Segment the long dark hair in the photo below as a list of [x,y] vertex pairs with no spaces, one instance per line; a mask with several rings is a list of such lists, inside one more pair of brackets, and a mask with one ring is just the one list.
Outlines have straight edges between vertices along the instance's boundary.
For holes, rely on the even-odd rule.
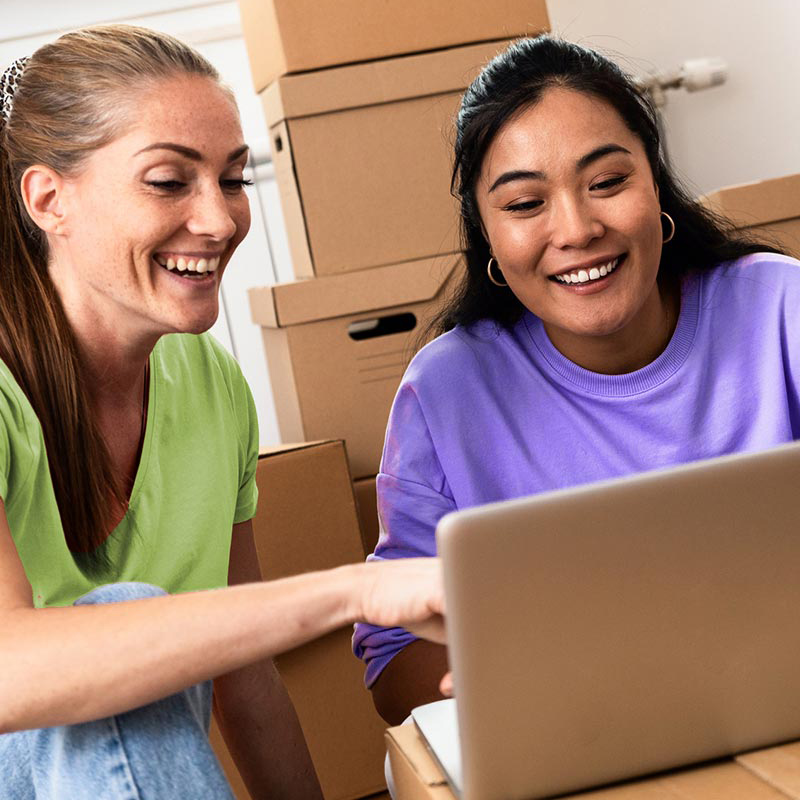
[[658,189],[661,207],[675,221],[675,236],[662,253],[658,277],[676,279],[687,272],[709,269],[722,262],[755,252],[778,250],[772,245],[756,241],[738,233],[728,221],[714,214],[694,200],[674,176],[663,157],[656,111],[648,99],[619,67],[595,51],[546,35],[516,41],[487,65],[464,94],[456,125],[455,157],[451,189],[460,202],[462,245],[466,255],[466,273],[447,304],[431,323],[430,332],[441,333],[459,324],[468,325],[480,319],[492,319],[505,328],[513,326],[524,312],[523,305],[509,289],[495,286],[487,279],[486,270],[491,251],[482,231],[474,189],[486,151],[502,127],[520,110],[536,104],[546,89],[558,87],[582,92],[604,99],[618,112],[627,126],[642,142]]
[[115,475],[86,384],[81,354],[48,271],[48,241],[28,215],[20,194],[20,178],[29,166],[44,163],[66,177],[77,172],[91,152],[115,139],[133,118],[137,98],[158,80],[189,73],[219,80],[216,70],[200,55],[173,37],[133,26],[111,25],[84,29],[67,34],[39,49],[27,62],[13,98],[13,107],[5,125],[0,117],[0,267],[3,285],[0,294],[0,356],[29,400],[42,427],[52,482],[67,544],[81,567],[91,571],[104,564],[105,556],[97,548],[108,536],[113,502],[124,505],[126,499],[121,480]]

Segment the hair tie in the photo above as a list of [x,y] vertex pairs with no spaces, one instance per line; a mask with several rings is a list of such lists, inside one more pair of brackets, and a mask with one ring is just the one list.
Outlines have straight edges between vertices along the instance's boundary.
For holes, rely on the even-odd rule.
[[8,123],[13,105],[14,96],[17,89],[26,64],[29,59],[25,56],[16,60],[5,70],[0,78],[0,114],[3,122]]

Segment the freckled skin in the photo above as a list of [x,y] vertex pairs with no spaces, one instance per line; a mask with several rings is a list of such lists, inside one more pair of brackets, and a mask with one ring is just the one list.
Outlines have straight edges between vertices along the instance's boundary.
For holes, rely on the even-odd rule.
[[[605,100],[572,90],[550,88],[535,105],[520,112],[505,125],[489,147],[475,189],[479,211],[493,253],[510,288],[523,304],[541,319],[553,344],[571,360],[597,372],[629,372],[647,364],[665,348],[677,315],[677,301],[670,292],[663,296],[656,281],[663,239],[657,190],[642,142],[626,126],[619,114]],[[552,281],[551,276],[607,256],[614,257],[624,254],[626,258],[610,277],[590,291],[585,283],[579,291]],[[543,178],[523,178],[490,189],[501,175],[518,170],[543,173]],[[629,151],[605,154],[581,167],[578,163],[582,157],[609,143]]]
[[[232,252],[247,233],[250,221],[248,200],[243,190],[223,183],[241,178],[246,155],[230,164],[227,157],[244,143],[238,113],[232,99],[211,80],[197,76],[181,76],[146,85],[141,92],[120,100],[132,103],[131,123],[116,140],[92,153],[79,174],[66,178],[60,200],[66,215],[57,235],[50,235],[51,273],[72,324],[81,339],[152,340],[168,332],[200,332],[208,329],[217,318],[219,282]],[[154,252],[194,252],[223,254],[214,280],[201,286],[180,281],[152,262]],[[138,152],[157,142],[170,142],[197,150],[203,158],[197,162],[165,149]],[[168,191],[147,184],[153,181],[178,181],[186,185],[178,191]]]

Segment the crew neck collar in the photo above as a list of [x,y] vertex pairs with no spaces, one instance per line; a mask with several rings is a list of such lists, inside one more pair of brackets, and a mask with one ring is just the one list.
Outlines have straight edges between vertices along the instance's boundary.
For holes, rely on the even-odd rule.
[[689,276],[684,279],[681,297],[681,307],[676,327],[666,348],[655,360],[638,370],[628,373],[610,375],[590,371],[574,363],[557,350],[548,336],[540,319],[530,312],[525,313],[523,320],[534,346],[534,357],[545,362],[543,366],[569,388],[592,394],[608,396],[628,396],[645,392],[664,382],[680,368],[689,354],[697,329],[699,313],[700,276]]

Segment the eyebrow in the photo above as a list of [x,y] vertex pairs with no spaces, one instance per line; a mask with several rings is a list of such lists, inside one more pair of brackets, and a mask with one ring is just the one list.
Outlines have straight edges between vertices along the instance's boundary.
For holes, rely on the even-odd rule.
[[[136,153],[136,155],[153,150],[160,149],[172,151],[184,156],[194,161],[202,161],[202,155],[199,151],[179,144],[168,142],[158,142],[144,148]],[[234,162],[249,150],[249,146],[245,144],[230,152],[227,158],[227,163]]]
[[[545,172],[534,170],[513,170],[504,173],[497,178],[488,190],[489,194],[502,185],[519,180],[546,180]],[[630,155],[630,151],[623,146],[611,143],[599,146],[580,158],[575,165],[581,170],[607,155],[620,152]]]

